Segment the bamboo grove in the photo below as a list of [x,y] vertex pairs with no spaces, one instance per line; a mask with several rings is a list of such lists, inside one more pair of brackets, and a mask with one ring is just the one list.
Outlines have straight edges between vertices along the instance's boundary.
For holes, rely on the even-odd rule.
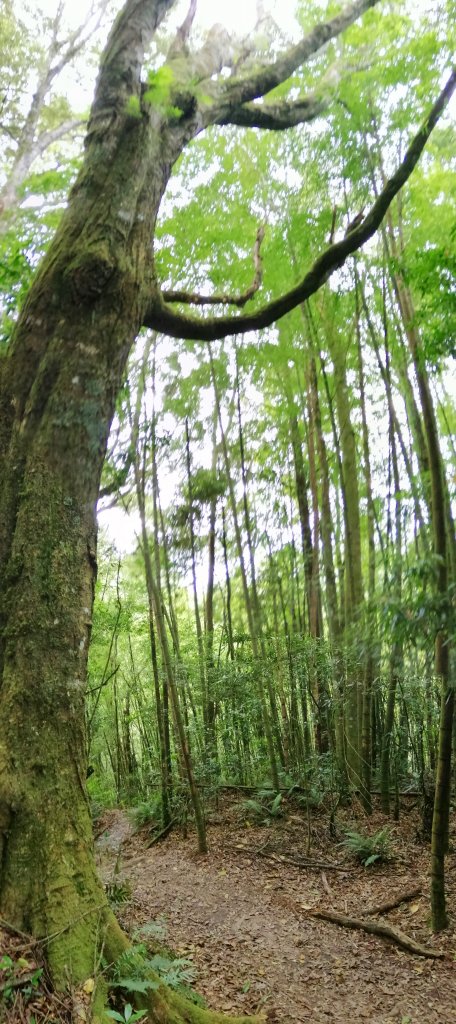
[[[221,784],[266,785],[276,792],[299,784],[317,804],[327,794],[357,794],[368,815],[376,792],[386,813],[397,813],[399,791],[413,787],[422,795],[424,835],[430,836],[439,733],[440,676],[450,682],[451,605],[454,594],[454,541],[450,497],[454,406],[444,387],[452,326],[451,311],[437,308],[425,282],[451,273],[445,241],[426,268],[411,256],[419,229],[415,217],[430,178],[443,172],[431,161],[412,191],[394,206],[375,245],[273,332],[219,343],[170,345],[166,337],[148,332],[131,367],[106,468],[105,501],[129,512],[137,534],[136,552],[121,561],[111,553],[101,571],[100,597],[94,623],[89,710],[94,793],[104,794],[97,777],[122,801],[161,795],[164,827],[190,787],[202,850],[206,843],[202,806]],[[283,274],[292,272],[309,240],[309,217],[302,211],[308,183],[289,197],[285,232],[274,208],[269,212],[269,252]],[[362,172],[375,190],[383,178],[379,150],[360,137],[365,156]],[[326,205],[311,220],[312,231],[330,232],[346,211]],[[365,180],[346,178],[347,153],[341,153],[341,194],[362,197]],[[303,153],[281,141],[276,156],[293,173]],[[179,211],[162,224],[165,263],[167,233],[180,234]],[[251,205],[264,185],[259,152]],[[211,210],[216,221],[232,199],[222,196]],[[228,154],[232,165],[247,159],[245,152]],[[196,172],[193,158],[182,176]]]

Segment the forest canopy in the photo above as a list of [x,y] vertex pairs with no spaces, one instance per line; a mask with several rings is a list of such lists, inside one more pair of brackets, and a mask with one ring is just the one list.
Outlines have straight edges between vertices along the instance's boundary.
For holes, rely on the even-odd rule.
[[[50,10],[6,0],[0,18],[2,101],[0,113],[0,432],[1,700],[5,711],[0,729],[0,921],[44,941],[55,988],[85,985],[101,947],[112,964],[128,947],[94,869],[89,809],[139,805],[165,831],[190,820],[200,852],[207,852],[207,812],[225,786],[263,791],[258,814],[275,815],[285,794],[305,793],[307,810],[359,802],[368,821],[376,806],[386,817],[398,812],[400,792],[413,789],[421,801],[423,842],[431,842],[432,930],[448,926],[445,883],[452,778],[456,545],[454,527],[455,397],[449,368],[456,349],[454,142],[454,22],[450,0],[429,5],[363,0],[348,4],[301,0],[284,24],[259,1],[249,37],[201,19],[196,1],[128,0],[124,5],[94,2],[81,22],[62,3]],[[148,1014],[156,1022],[222,1020],[149,985]],[[94,988],[92,1011],[101,1020],[109,986],[103,976]],[[98,67],[90,110],[87,83]]]

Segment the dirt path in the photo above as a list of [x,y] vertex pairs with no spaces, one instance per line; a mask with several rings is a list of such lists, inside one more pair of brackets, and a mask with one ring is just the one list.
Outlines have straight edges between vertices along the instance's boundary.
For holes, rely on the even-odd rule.
[[[198,972],[196,986],[213,1009],[248,1013],[263,1005],[283,1024],[326,1024],[330,1022],[388,1024],[456,1024],[456,978],[453,934],[437,939],[434,944],[447,949],[448,959],[441,961],[426,960],[406,954],[374,936],[346,930],[295,912],[291,905],[330,907],[354,914],[362,905],[378,902],[418,881],[426,861],[409,866],[387,865],[373,873],[348,865],[346,873],[326,873],[332,897],[326,891],[319,871],[302,871],[290,865],[279,865],[234,849],[239,842],[253,849],[265,841],[265,830],[244,833],[215,829],[210,831],[211,853],[206,859],[194,854],[194,837],[185,841],[176,834],[146,852],[140,836],[129,840],[124,818],[116,814],[103,841],[106,872],[106,850],[112,855],[123,842],[122,873],[133,885],[133,903],[122,911],[127,925],[138,925],[160,917],[166,926],[166,942],[180,954],[192,957]],[[388,915],[389,922],[397,924],[420,941],[430,943],[426,925],[427,903],[424,897]]]

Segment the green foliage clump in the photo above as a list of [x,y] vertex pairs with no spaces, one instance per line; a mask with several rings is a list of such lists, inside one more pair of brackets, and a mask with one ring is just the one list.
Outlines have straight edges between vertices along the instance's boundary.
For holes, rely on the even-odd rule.
[[131,886],[128,880],[113,880],[106,884],[105,889],[109,902],[113,906],[122,904],[128,902],[131,898],[132,892]]
[[275,793],[271,790],[260,790],[258,793],[258,799],[247,799],[240,802],[240,809],[256,819],[258,824],[270,825],[272,819],[276,819],[283,816],[282,797],[282,793]]
[[129,810],[129,817],[135,829],[138,830],[151,825],[156,824],[160,814],[160,796],[156,796],[142,801],[134,807]]
[[148,86],[143,95],[144,102],[161,110],[168,116],[176,118],[180,117],[182,113],[181,109],[171,103],[171,96],[172,90],[175,84],[175,76],[173,70],[166,64],[155,71],[151,70],[148,74]]
[[[111,986],[124,992],[144,994],[158,988],[160,983],[165,984],[191,1001],[199,1005],[204,1005],[202,998],[190,987],[194,982],[196,974],[194,966],[188,958],[182,957],[175,957],[162,951],[151,956],[145,944],[139,943],[124,951],[113,966]],[[155,978],[149,976],[155,974]]]
[[135,941],[147,943],[150,948],[151,940],[159,941],[163,942],[166,936],[166,926],[163,920],[159,918],[159,919],[148,922],[134,931],[133,936]]
[[2,955],[0,959],[0,985],[1,999],[7,1006],[13,1002],[19,991],[25,1004],[27,1004],[34,995],[39,985],[44,970],[22,957],[15,959],[8,955]]
[[147,1014],[148,1010],[143,1010],[133,1011],[132,1005],[130,1003],[126,1003],[123,1009],[123,1014],[115,1010],[108,1010],[107,1014],[110,1018],[123,1024],[132,1024],[134,1022],[144,1018]]
[[359,862],[368,867],[377,862],[383,862],[388,861],[391,857],[391,839],[389,831],[385,828],[377,832],[371,836],[352,831],[347,831],[345,839],[340,845],[356,858]]

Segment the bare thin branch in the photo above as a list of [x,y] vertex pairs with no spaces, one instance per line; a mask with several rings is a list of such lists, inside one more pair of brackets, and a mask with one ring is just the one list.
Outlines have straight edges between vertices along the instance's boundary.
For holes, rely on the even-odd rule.
[[191,30],[196,13],[197,7],[197,0],[190,0],[190,5],[186,16],[183,22],[177,30],[176,35],[169,49],[167,58],[168,60],[177,55],[185,52],[186,46]]
[[163,299],[167,302],[188,304],[201,306],[206,305],[232,305],[243,308],[246,304],[260,288],[262,280],[262,260],[260,251],[266,228],[262,224],[257,231],[255,244],[253,250],[253,256],[255,272],[252,283],[246,291],[238,296],[231,296],[225,293],[210,295],[204,295],[182,291],[166,291],[162,293]]

